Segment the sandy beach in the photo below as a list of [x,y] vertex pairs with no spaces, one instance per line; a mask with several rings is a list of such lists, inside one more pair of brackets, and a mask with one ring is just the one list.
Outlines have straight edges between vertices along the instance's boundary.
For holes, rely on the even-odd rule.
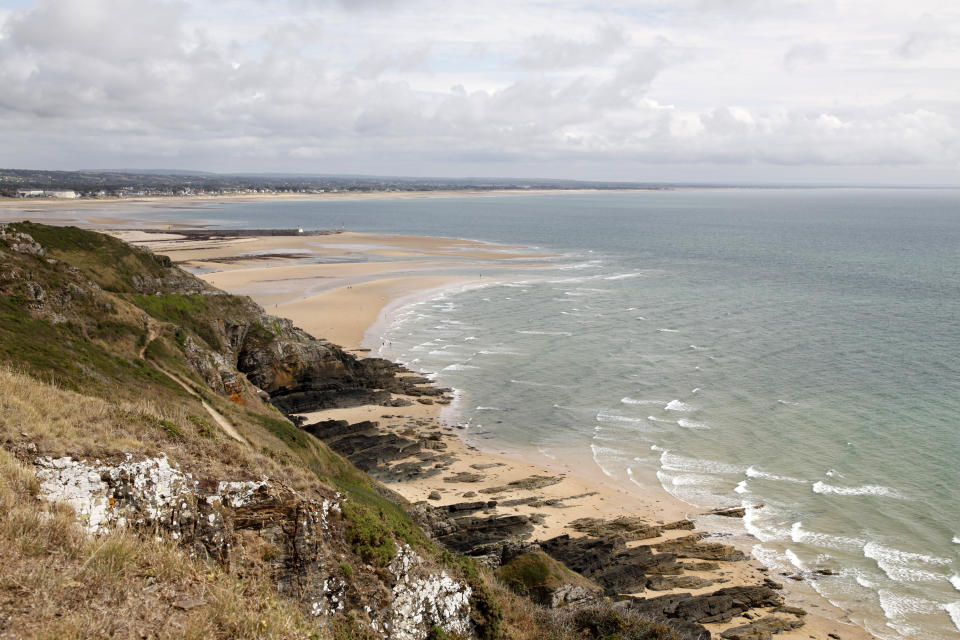
[[[218,287],[235,294],[249,295],[271,313],[291,319],[299,327],[362,355],[378,344],[378,328],[399,308],[410,301],[426,299],[439,292],[466,287],[521,269],[533,275],[549,256],[517,246],[502,246],[457,239],[348,233],[325,236],[195,240],[120,230],[115,234],[164,254]],[[487,498],[512,505],[495,509],[497,513],[528,515],[536,525],[531,539],[547,539],[564,533],[580,536],[569,524],[581,518],[637,517],[653,525],[668,525],[697,517],[698,512],[655,485],[644,491],[628,490],[578,466],[534,454],[519,456],[481,449],[462,439],[444,399],[427,404],[410,397],[408,407],[364,406],[302,414],[309,424],[321,420],[374,421],[389,433],[431,430],[444,452],[441,474],[387,485],[411,502],[425,501],[437,506]],[[866,639],[874,637],[853,625],[842,622],[844,614],[798,584],[785,585],[788,604],[806,609],[805,626],[778,637],[827,639],[831,633],[843,638]],[[678,591],[695,594],[709,593],[721,587],[761,584],[767,576],[767,570],[754,561],[721,562],[718,569],[683,573],[704,579],[700,588],[668,589],[644,594],[652,598]],[[690,530],[667,528],[656,539],[631,542],[630,546],[659,544],[691,534]],[[710,626],[714,633],[750,621],[746,618],[737,618],[727,624]],[[774,574],[776,582],[792,582]]]
[[[444,198],[579,194],[596,193],[600,191],[596,189],[453,189],[449,190],[403,191],[352,191],[313,193],[251,193],[212,195],[113,197],[82,199],[40,198],[0,198],[0,219],[4,218],[4,210],[24,210],[41,214],[74,209],[80,211],[102,211],[104,207],[150,205],[158,207],[182,207],[192,205],[205,205],[232,202],[279,201],[325,201]],[[648,190],[628,189],[611,189],[602,191],[641,192]]]

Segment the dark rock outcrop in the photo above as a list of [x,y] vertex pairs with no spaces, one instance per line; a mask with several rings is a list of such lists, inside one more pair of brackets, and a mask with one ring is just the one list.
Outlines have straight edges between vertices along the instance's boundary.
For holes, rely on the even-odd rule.
[[419,502],[412,507],[411,514],[418,525],[434,539],[453,551],[476,557],[491,566],[496,567],[516,556],[540,548],[527,542],[533,530],[532,518],[522,515],[496,515],[484,516],[470,515],[481,511],[490,512],[498,504],[494,501],[473,501],[444,506],[433,506],[425,502]]
[[772,616],[768,616],[747,624],[731,628],[721,633],[720,637],[725,640],[770,640],[773,635],[798,628],[804,625],[803,621],[795,618],[791,619]]
[[640,592],[645,589],[648,574],[678,574],[681,570],[673,554],[655,554],[650,547],[642,546],[628,549],[623,539],[618,537],[596,538],[571,538],[566,534],[540,543],[541,547],[547,554],[603,587],[609,595]]
[[673,553],[680,558],[689,558],[716,561],[737,561],[745,559],[745,554],[731,545],[713,542],[700,542],[705,534],[700,533],[664,541],[655,545],[660,551]]
[[575,530],[594,536],[610,536],[621,537],[628,541],[652,538],[658,537],[661,533],[659,527],[650,524],[638,517],[623,516],[612,520],[606,520],[598,518],[582,518],[571,522],[569,526]]
[[349,460],[355,466],[381,481],[394,482],[431,477],[441,472],[436,464],[442,464],[448,457],[434,452],[446,449],[446,445],[435,433],[420,437],[413,431],[410,437],[382,428],[378,422],[370,421],[351,423],[341,420],[327,420],[301,426],[303,430],[323,441],[332,449]]
[[655,617],[674,618],[703,624],[728,622],[735,617],[754,608],[783,605],[782,597],[770,588],[762,586],[752,586],[730,587],[707,594],[695,596],[687,593],[672,594],[655,598],[632,598],[630,604],[631,608],[641,613]]

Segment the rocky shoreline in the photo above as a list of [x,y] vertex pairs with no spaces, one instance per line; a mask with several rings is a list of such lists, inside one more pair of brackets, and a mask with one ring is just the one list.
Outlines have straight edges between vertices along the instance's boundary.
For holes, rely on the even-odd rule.
[[[454,552],[470,555],[503,575],[535,558],[556,560],[568,569],[546,585],[522,585],[518,590],[543,605],[562,607],[584,606],[598,598],[613,598],[620,607],[674,622],[694,638],[764,639],[780,633],[817,638],[830,637],[869,638],[858,629],[786,604],[779,579],[798,576],[776,576],[776,581],[721,535],[697,532],[684,507],[650,504],[641,516],[630,510],[637,497],[603,491],[566,473],[489,455],[462,441],[455,426],[441,423],[438,409],[452,400],[450,390],[435,388],[427,379],[396,364],[378,358],[355,358],[340,350],[351,363],[297,365],[295,348],[278,356],[287,364],[279,377],[261,364],[245,371],[251,380],[270,395],[270,401],[307,433],[312,435],[409,502],[411,514],[432,539]],[[735,507],[710,514],[723,517],[744,517],[744,508]],[[358,352],[357,344],[344,346]]]
[[[98,537],[128,530],[229,570],[238,578],[258,574],[315,618],[332,619],[343,612],[346,622],[394,638],[428,638],[433,624],[446,633],[496,638],[510,590],[538,605],[529,620],[555,608],[576,616],[576,634],[610,615],[665,627],[676,638],[758,640],[797,630],[820,640],[839,635],[809,622],[814,616],[786,603],[779,584],[745,562],[745,554],[717,536],[695,530],[695,522],[676,509],[660,510],[648,496],[646,509],[635,509],[643,497],[591,484],[567,472],[490,455],[462,442],[455,427],[440,423],[436,410],[451,401],[451,393],[404,367],[380,358],[359,357],[266,311],[252,300],[225,293],[175,267],[172,260],[87,232],[25,224],[0,228],[5,254],[1,278],[9,318],[3,328],[39,375],[48,374],[53,360],[34,356],[38,352],[55,354],[65,381],[91,396],[74,395],[4,372],[11,405],[2,412],[4,467],[35,478],[35,495],[24,492],[17,505],[39,497],[74,508],[69,522]],[[129,403],[143,394],[169,399],[163,409]],[[28,624],[27,607],[14,610],[20,625]],[[736,508],[713,513],[722,517],[743,517]],[[125,392],[129,405],[113,404]],[[589,637],[606,637],[598,627]]]
[[[758,571],[755,584],[728,586],[730,566],[744,564],[746,554],[704,532],[692,532],[696,523],[688,519],[658,524],[636,517],[600,518],[577,518],[567,522],[568,532],[547,538],[539,527],[547,518],[546,509],[556,513],[572,503],[589,502],[591,493],[556,497],[537,492],[562,481],[562,476],[534,475],[493,486],[480,481],[498,477],[499,463],[472,463],[470,471],[450,471],[459,455],[459,439],[454,430],[430,419],[406,417],[390,412],[416,398],[393,395],[382,402],[381,420],[350,423],[345,420],[306,421],[301,414],[294,416],[306,431],[400,494],[405,483],[427,480],[457,488],[441,493],[437,490],[411,506],[415,521],[435,540],[452,551],[472,556],[492,569],[509,576],[513,568],[544,556],[559,562],[575,574],[548,584],[522,586],[537,603],[551,607],[577,607],[605,597],[615,599],[618,606],[655,618],[669,620],[676,629],[697,640],[719,637],[729,640],[754,640],[802,627],[808,613],[799,607],[788,606],[781,592],[783,585]],[[713,512],[728,517],[743,517],[742,508]]]

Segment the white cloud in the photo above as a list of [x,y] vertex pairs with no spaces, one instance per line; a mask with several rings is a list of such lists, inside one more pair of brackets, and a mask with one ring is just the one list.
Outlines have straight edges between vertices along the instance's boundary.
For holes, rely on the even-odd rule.
[[960,90],[955,83],[960,10],[929,0],[903,3],[751,0],[613,1],[591,8],[571,0],[551,3],[493,0],[482,4],[463,0],[404,2],[315,0],[265,1],[43,0],[30,8],[0,14],[0,165],[63,168],[182,165],[206,169],[431,174],[523,174],[626,179],[651,166],[671,168],[665,179],[692,180],[718,175],[716,166],[749,167],[770,178],[789,179],[804,173],[858,179],[871,175],[949,176],[960,167]]

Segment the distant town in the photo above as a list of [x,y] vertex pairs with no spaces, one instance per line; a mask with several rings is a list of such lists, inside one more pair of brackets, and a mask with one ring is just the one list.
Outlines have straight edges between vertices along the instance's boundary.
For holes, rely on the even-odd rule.
[[669,185],[633,182],[598,182],[542,179],[526,180],[517,179],[425,178],[331,175],[228,174],[151,171],[59,171],[0,169],[0,197],[11,198],[79,199],[196,196],[224,196],[254,194],[320,194],[324,193],[482,190],[665,189]]

